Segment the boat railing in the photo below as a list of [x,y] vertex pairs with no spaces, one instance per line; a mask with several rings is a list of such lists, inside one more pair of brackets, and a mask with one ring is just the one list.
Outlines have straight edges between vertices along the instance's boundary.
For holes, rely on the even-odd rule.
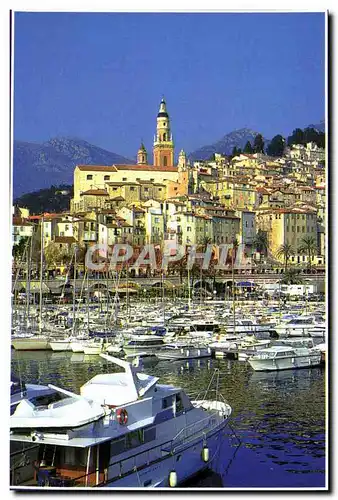
[[[108,483],[122,478],[132,473],[137,472],[150,465],[161,461],[175,454],[178,448],[187,444],[192,441],[200,439],[206,440],[208,433],[214,429],[219,425],[220,421],[218,417],[219,413],[217,411],[208,415],[209,416],[189,425],[177,433],[173,439],[161,443],[153,447],[141,450],[124,458],[110,463],[106,469],[98,468],[88,473],[72,478],[72,486],[103,486]],[[62,486],[61,482],[64,478],[56,478],[56,481],[61,481],[59,485]]]
[[188,442],[196,439],[200,437],[206,438],[207,433],[211,431],[219,425],[219,412],[216,410],[214,413],[210,414],[206,417],[185,427],[179,431],[173,439],[171,443],[171,451],[175,453],[175,449],[186,444]]
[[[141,450],[122,459],[119,459],[113,462],[110,462],[107,468],[97,468],[80,476],[74,477],[72,479],[72,486],[103,486],[107,483],[120,479],[134,472],[139,471],[152,464],[162,460],[172,454],[172,450],[171,445],[173,440],[169,440],[153,447]],[[62,481],[62,476],[59,480]]]

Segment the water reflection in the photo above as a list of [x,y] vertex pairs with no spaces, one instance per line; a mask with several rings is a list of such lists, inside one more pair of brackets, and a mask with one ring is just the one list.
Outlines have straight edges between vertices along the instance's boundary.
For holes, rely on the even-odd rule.
[[211,358],[202,358],[200,359],[178,360],[173,361],[167,360],[163,360],[159,361],[156,368],[159,374],[163,372],[167,372],[169,370],[171,374],[175,371],[178,375],[184,372],[192,372],[196,370],[204,369],[210,371],[212,364]]

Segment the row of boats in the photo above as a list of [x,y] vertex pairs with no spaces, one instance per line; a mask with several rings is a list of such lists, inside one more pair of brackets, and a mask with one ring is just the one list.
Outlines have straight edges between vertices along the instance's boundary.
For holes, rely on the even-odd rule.
[[[95,324],[88,323],[77,329],[66,327],[63,334],[50,328],[43,333],[37,332],[23,333],[14,329],[12,336],[12,346],[18,350],[37,350],[70,351],[87,355],[112,354],[120,357],[155,356],[159,359],[175,360],[200,358],[212,356],[232,357],[241,361],[248,361],[254,370],[274,370],[307,366],[315,366],[322,361],[326,351],[325,336],[325,316],[322,306],[318,306],[309,314],[305,315],[297,308],[284,307],[283,311],[275,307],[263,308],[258,313],[250,307],[241,306],[241,311],[235,314],[230,305],[213,303],[188,309],[173,304],[167,308],[167,314],[159,318],[158,311],[143,304],[139,315],[140,305],[136,305],[133,320],[124,323],[120,321],[110,328],[100,324],[100,317],[96,310]],[[55,315],[66,325],[72,320],[72,309]]]

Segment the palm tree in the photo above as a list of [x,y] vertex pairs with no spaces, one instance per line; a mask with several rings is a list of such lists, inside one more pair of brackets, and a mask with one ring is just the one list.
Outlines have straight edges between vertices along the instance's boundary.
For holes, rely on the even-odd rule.
[[20,260],[23,256],[25,252],[28,245],[29,237],[21,237],[18,243],[14,245],[13,244],[12,253],[14,259],[18,259]]
[[300,271],[296,268],[288,268],[287,272],[285,272],[281,281],[282,284],[294,284],[294,285],[303,283],[303,281],[300,275],[299,274]]
[[267,232],[260,230],[259,229],[253,241],[253,245],[255,246],[257,252],[267,255],[269,247],[269,244]]
[[287,243],[285,243],[279,247],[276,253],[276,257],[278,258],[283,257],[284,261],[285,268],[284,269],[284,273],[288,272],[287,271],[289,258],[295,253],[293,248],[291,244]]
[[232,294],[234,295],[235,292],[234,287],[234,266],[238,248],[239,246],[239,244],[236,238],[233,238],[232,243],[231,256],[231,260],[232,278]]
[[[206,249],[207,249],[208,245],[212,243],[212,239],[210,237],[206,236],[204,236],[202,240],[202,242],[200,246],[200,249],[202,253],[205,253]],[[200,277],[199,275],[200,281],[200,294],[202,290],[203,280],[203,259],[199,264],[199,271]],[[207,272],[204,274],[208,274]],[[192,275],[193,276],[194,276],[193,272]]]
[[310,270],[312,266],[312,260],[315,254],[317,253],[318,249],[317,243],[314,237],[312,236],[309,236],[305,237],[301,240],[302,244],[298,247],[298,251],[303,254],[307,254],[308,258],[308,266]]
[[201,245],[204,251],[206,249],[208,245],[212,243],[212,239],[210,237],[206,236],[204,236],[202,241],[202,245]]

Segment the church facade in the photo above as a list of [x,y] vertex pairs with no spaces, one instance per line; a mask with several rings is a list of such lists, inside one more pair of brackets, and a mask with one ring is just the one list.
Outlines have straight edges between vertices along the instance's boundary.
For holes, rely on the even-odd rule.
[[187,194],[188,183],[187,164],[187,157],[183,150],[179,154],[177,167],[174,163],[174,145],[166,102],[162,98],[157,116],[156,132],[153,145],[153,165],[148,164],[148,154],[143,142],[137,153],[137,163],[133,165],[113,165],[109,166],[97,165],[77,165],[74,171],[74,197],[71,203],[72,212],[84,210],[89,206],[105,207],[114,206],[114,199],[119,198],[120,204],[147,200],[152,199],[162,200],[176,196]]

